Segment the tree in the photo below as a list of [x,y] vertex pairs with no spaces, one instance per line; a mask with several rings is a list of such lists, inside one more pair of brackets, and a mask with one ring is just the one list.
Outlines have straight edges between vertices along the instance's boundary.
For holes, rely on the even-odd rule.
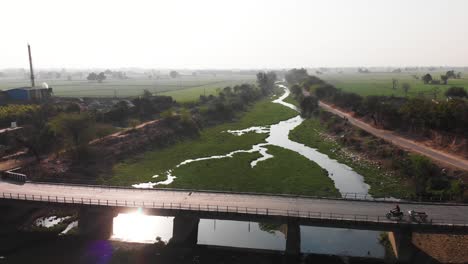
[[429,74],[425,74],[422,78],[422,79],[424,83],[425,84],[426,84],[430,83],[433,79],[431,75]]
[[152,93],[146,89],[144,89],[142,97],[145,98],[151,98],[152,97]]
[[464,88],[465,87],[450,87],[445,93],[446,96],[449,97],[457,97],[464,98],[468,97],[468,93],[467,92]]
[[93,117],[87,113],[61,113],[55,117],[49,122],[49,126],[56,136],[60,137],[64,140],[63,142],[66,149],[70,150],[75,153],[77,158],[82,158],[86,152],[88,145],[89,141],[93,138],[96,132],[95,125],[95,121]]
[[453,78],[454,79],[458,78],[457,77],[454,71],[455,70],[449,70],[451,71],[447,71],[446,74],[447,79]]
[[444,85],[448,85],[447,84],[449,77],[448,75],[441,75],[441,80],[442,80]]
[[398,80],[396,79],[392,79],[392,89],[395,90],[398,88]]
[[273,90],[275,81],[276,81],[276,74],[273,72],[267,72],[269,73],[262,72],[258,72],[257,75],[257,82],[262,91],[263,94],[266,95],[270,93]]
[[106,74],[105,76],[104,72],[102,72],[98,74],[96,78],[97,81],[101,83],[102,81],[106,79]]
[[97,76],[98,76],[96,73],[92,72],[87,76],[87,80],[92,81],[93,81],[97,80]]
[[429,179],[432,177],[435,171],[435,167],[429,159],[423,156],[415,154],[409,154],[409,165],[406,169],[406,174],[412,176],[416,183],[418,193],[424,193]]
[[310,117],[318,108],[318,99],[314,96],[306,96],[308,97],[304,97],[302,101],[300,102],[301,114],[303,117]]
[[302,94],[302,88],[298,85],[296,84],[292,86],[291,89],[292,94],[296,97],[301,96]]
[[298,83],[300,83],[308,77],[308,75],[307,70],[303,68],[299,69],[294,68],[294,69],[289,70],[285,75],[285,78],[287,82],[291,85]]
[[406,98],[407,97],[408,91],[409,91],[411,87],[410,84],[405,82],[405,83],[402,84],[402,88],[405,93]]
[[176,78],[180,76],[180,74],[176,71],[170,71],[170,73],[169,74],[171,78]]

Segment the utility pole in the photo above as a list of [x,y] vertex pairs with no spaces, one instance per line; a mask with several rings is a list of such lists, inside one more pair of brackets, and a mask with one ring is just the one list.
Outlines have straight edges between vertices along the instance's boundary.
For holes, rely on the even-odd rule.
[[32,86],[30,87],[35,87],[35,84],[34,75],[32,62],[31,49],[29,43],[28,44],[28,51],[29,55],[30,71],[31,84]]

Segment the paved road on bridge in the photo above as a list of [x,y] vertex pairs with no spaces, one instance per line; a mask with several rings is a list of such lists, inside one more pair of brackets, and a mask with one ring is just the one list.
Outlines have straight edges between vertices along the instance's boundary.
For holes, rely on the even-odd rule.
[[[333,214],[358,215],[366,215],[370,217],[383,217],[394,205],[387,202],[332,199],[324,199],[297,197],[225,193],[180,191],[166,190],[138,189],[77,186],[31,183],[22,185],[0,181],[0,200],[4,193],[7,198],[10,194],[30,197],[34,195],[37,200],[40,196],[44,198],[58,196],[77,201],[89,199],[100,199],[103,205],[107,199],[110,204],[118,200],[120,205],[125,200],[130,204],[134,202],[150,204],[154,202],[158,204],[165,203],[167,206],[170,202],[175,205],[180,204],[194,207],[206,205],[224,207],[254,208],[282,211],[320,212],[322,215]],[[468,222],[468,205],[449,205],[400,203],[401,209],[405,212],[410,209],[426,212],[433,220],[450,222],[454,220]]]

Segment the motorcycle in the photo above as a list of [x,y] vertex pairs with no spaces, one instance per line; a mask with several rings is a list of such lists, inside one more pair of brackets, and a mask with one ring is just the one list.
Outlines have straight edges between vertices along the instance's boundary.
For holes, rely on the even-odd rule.
[[395,211],[391,211],[386,214],[386,217],[389,219],[397,218],[396,219],[400,220],[402,219],[404,214],[400,210],[400,212]]
[[409,216],[412,221],[420,223],[425,222],[427,222],[428,215],[425,212],[410,210],[408,212]]

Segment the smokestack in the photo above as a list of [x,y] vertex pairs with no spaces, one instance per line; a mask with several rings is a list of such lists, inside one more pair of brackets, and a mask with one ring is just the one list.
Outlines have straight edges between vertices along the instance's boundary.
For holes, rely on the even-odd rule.
[[28,46],[29,60],[30,65],[31,83],[32,86],[30,87],[35,87],[35,84],[34,75],[32,62],[31,49],[29,44],[28,42]]

